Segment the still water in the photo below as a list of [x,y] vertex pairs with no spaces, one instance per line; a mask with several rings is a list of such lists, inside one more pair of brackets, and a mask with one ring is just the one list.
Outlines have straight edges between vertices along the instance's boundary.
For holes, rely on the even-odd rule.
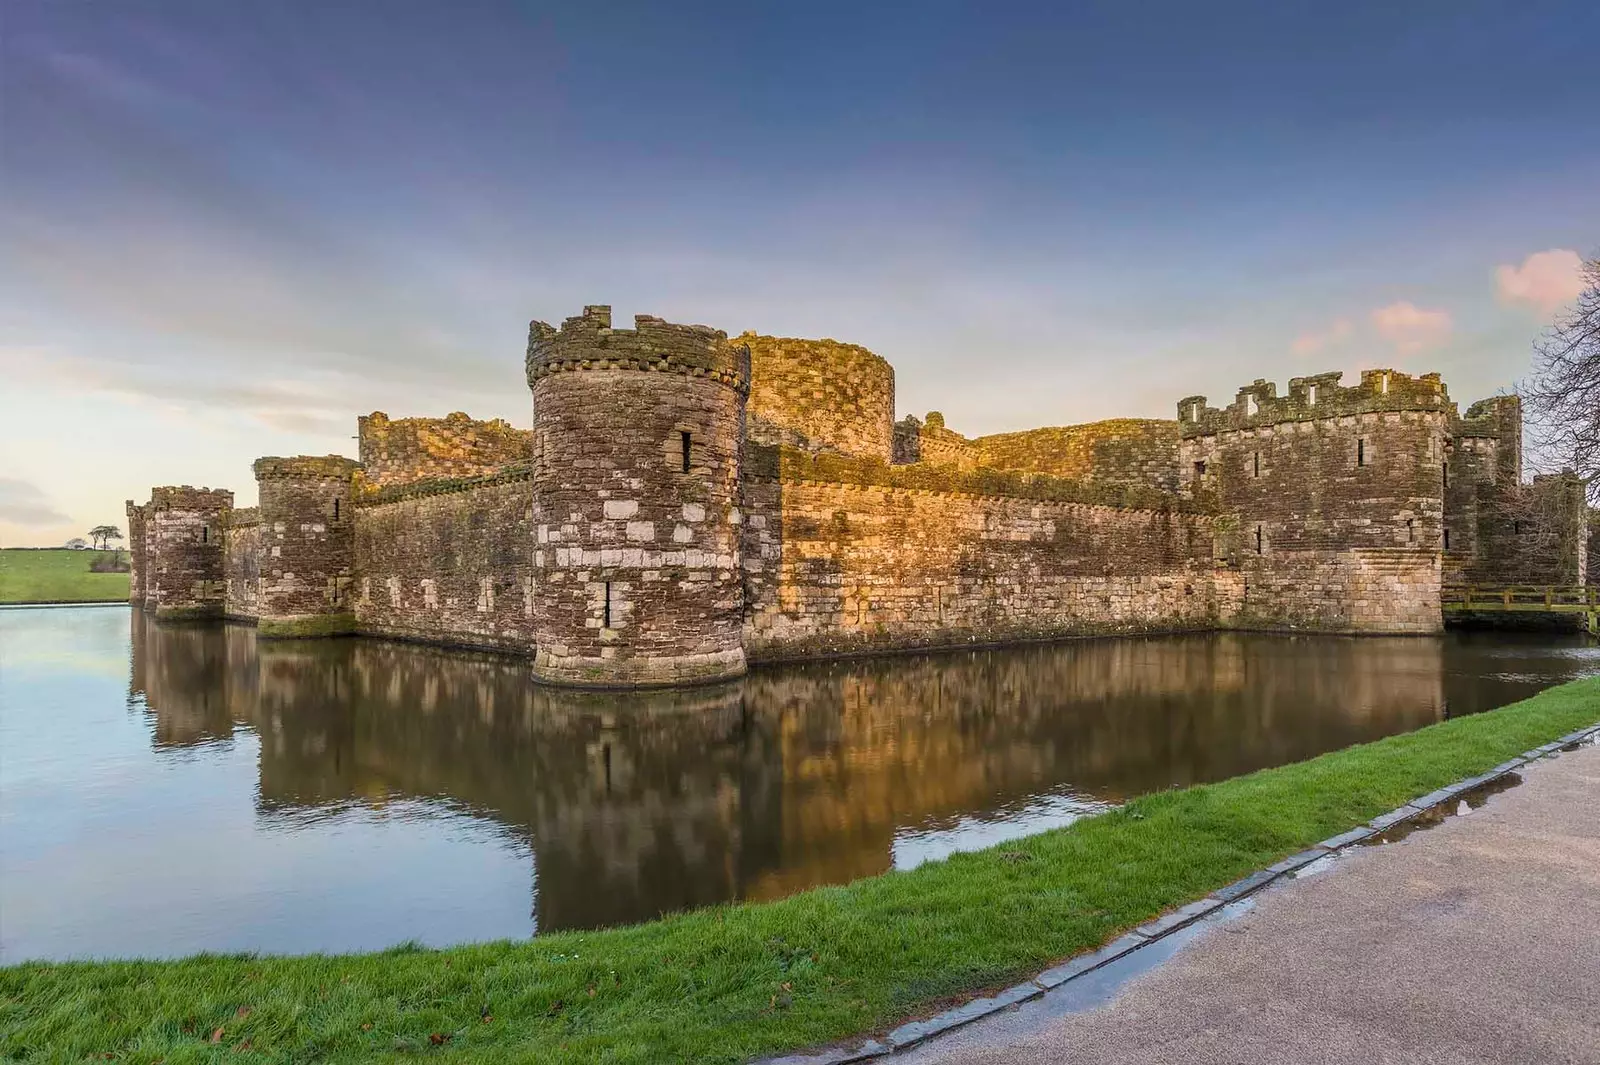
[[882,872],[1061,824],[1150,790],[1220,779],[1511,702],[1554,682],[1600,671],[1600,650],[1583,637],[1486,635],[1399,639],[1222,635],[1096,641],[759,669],[734,685],[654,694],[578,693],[534,685],[521,661],[366,640],[258,643],[248,626],[160,626],[122,608],[0,610],[0,959],[373,949],[409,940],[435,945],[622,923],[728,899],[763,899]]

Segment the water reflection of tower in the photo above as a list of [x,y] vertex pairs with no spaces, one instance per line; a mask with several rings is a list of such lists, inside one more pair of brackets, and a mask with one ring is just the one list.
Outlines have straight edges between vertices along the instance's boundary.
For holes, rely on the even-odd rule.
[[641,920],[661,912],[738,898],[746,871],[745,840],[773,838],[769,827],[747,825],[751,794],[774,785],[771,774],[749,773],[745,755],[750,748],[739,685],[642,693],[597,693],[533,685],[526,661],[364,641],[260,644],[261,805],[265,813],[414,797],[435,800],[492,820],[529,842],[535,854],[538,928],[582,928]]
[[235,719],[230,701],[232,674],[229,639],[233,626],[158,623],[139,611],[131,611],[132,657],[130,695],[143,698],[154,724],[153,740],[157,747],[184,746],[232,738]]

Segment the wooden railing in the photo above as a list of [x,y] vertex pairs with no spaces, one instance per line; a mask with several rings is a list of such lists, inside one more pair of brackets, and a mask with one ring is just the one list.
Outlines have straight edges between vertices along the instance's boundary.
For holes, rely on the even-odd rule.
[[1591,632],[1600,632],[1600,588],[1592,586],[1517,586],[1446,585],[1442,593],[1442,605],[1446,613],[1483,613],[1506,612],[1580,614],[1585,616],[1587,626]]

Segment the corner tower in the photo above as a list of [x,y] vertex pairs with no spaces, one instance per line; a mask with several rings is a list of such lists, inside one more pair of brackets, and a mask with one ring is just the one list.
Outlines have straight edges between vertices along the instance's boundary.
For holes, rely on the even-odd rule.
[[144,592],[144,609],[153,611],[159,619],[218,617],[223,613],[225,595],[223,530],[234,499],[231,491],[183,486],[153,487],[150,502],[142,508],[144,561],[137,582]]
[[1440,588],[1444,525],[1445,462],[1455,408],[1438,374],[1413,377],[1390,369],[1363,370],[1359,385],[1343,388],[1339,372],[1292,379],[1287,396],[1279,397],[1272,383],[1259,380],[1239,390],[1233,403],[1219,411],[1198,395],[1179,401],[1179,485],[1184,492],[1217,501],[1233,530],[1226,556],[1243,577],[1242,623],[1281,627],[1363,632],[1436,632],[1441,627]]
[[740,458],[750,377],[750,348],[729,341],[725,332],[637,315],[632,330],[612,329],[609,306],[590,306],[557,329],[539,321],[531,322],[525,368],[534,403],[534,594],[535,673],[548,681],[589,686],[645,686],[709,681],[744,673],[739,545]]
[[260,571],[258,636],[268,638],[338,635],[354,630],[352,595],[354,522],[351,500],[353,476],[360,464],[340,456],[262,457],[253,464],[259,492]]

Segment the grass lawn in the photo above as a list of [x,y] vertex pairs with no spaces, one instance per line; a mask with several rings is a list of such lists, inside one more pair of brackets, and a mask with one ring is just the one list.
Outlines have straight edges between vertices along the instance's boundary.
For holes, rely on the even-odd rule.
[[1118,811],[1001,847],[768,903],[721,906],[635,927],[435,950],[401,948],[375,955],[278,957],[202,956],[183,960],[19,965],[0,970],[0,1058],[178,1063],[220,1059],[282,1062],[391,1060],[414,1055],[459,1062],[728,1062],[884,1027],[964,994],[1014,981],[1430,790],[1600,719],[1600,677],[1554,688],[1517,705],[1223,782],[1142,797]]
[[[0,549],[0,604],[30,602],[70,602],[127,600],[130,590],[130,575],[126,573],[94,573],[89,570],[91,560],[102,553],[90,550],[52,549]],[[125,551],[119,553],[125,561],[127,556]]]

